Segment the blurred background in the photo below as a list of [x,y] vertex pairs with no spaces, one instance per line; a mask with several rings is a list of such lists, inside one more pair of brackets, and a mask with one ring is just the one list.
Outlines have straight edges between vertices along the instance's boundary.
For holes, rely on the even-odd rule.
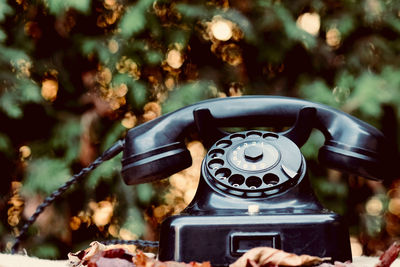
[[[86,166],[131,128],[178,108],[209,98],[257,94],[290,96],[323,103],[347,112],[381,129],[395,146],[399,147],[400,89],[400,2],[389,0],[344,0],[340,1],[304,0],[211,0],[205,1],[101,0],[0,0],[0,230],[0,251],[9,251],[17,231],[44,198],[82,168]],[[197,186],[201,161],[206,151],[198,140],[190,137],[187,142],[194,160],[193,166],[160,182],[127,187],[119,176],[121,155],[103,164],[80,183],[75,185],[41,215],[31,229],[23,246],[30,255],[48,258],[65,258],[67,253],[85,248],[94,240],[143,238],[157,241],[159,223],[167,216],[178,213],[191,201]],[[308,161],[310,178],[317,195],[326,207],[346,217],[349,224],[354,255],[379,255],[394,241],[400,239],[400,180],[380,183],[326,169],[317,164],[317,151],[323,140],[322,134],[314,132],[302,151]]]

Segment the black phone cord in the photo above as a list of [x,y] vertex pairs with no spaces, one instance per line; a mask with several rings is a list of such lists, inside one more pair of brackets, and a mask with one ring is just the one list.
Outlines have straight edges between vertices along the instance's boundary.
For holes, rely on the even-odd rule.
[[120,240],[117,239],[113,240],[109,240],[100,242],[105,245],[114,245],[118,244],[125,245],[135,245],[141,247],[157,247],[159,246],[159,242],[157,241],[139,240],[141,239],[133,240]]
[[[124,146],[124,140],[120,140],[112,146],[87,167],[83,168],[79,173],[74,175],[64,184],[56,190],[49,196],[38,206],[36,210],[27,221],[20,230],[11,249],[11,253],[14,254],[18,251],[18,248],[26,233],[29,227],[35,222],[38,217],[44,210],[47,207],[52,203],[62,194],[74,184],[79,181],[89,172],[95,169],[99,165],[104,162],[114,157],[122,151]],[[150,242],[149,240],[145,242]]]

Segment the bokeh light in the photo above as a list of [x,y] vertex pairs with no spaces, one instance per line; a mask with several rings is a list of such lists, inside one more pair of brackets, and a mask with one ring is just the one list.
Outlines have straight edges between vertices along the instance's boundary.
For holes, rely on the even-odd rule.
[[341,36],[340,31],[336,28],[330,28],[326,33],[326,42],[330,47],[334,48],[338,48],[341,42]]
[[126,56],[123,56],[116,65],[116,69],[117,69],[119,73],[126,73],[130,75],[134,80],[138,80],[139,79],[141,74],[140,71],[139,67],[136,62],[132,59]]
[[301,29],[307,32],[312,35],[318,35],[320,28],[321,23],[320,20],[320,15],[317,13],[305,13],[301,15],[300,15],[297,20],[297,26]]
[[111,202],[107,200],[105,200],[97,203],[93,201],[89,203],[89,207],[92,211],[93,212],[92,219],[94,223],[97,227],[102,227],[110,223],[111,219],[113,215],[114,207],[114,203]]
[[111,39],[108,43],[108,48],[110,52],[114,54],[118,52],[119,48],[119,44],[118,43],[115,39]]
[[388,206],[388,211],[393,214],[400,217],[400,199],[399,197],[395,197],[395,198],[390,199]]
[[366,212],[370,215],[374,216],[378,216],[382,214],[383,212],[383,204],[381,200],[377,197],[371,197],[367,202],[365,206]]
[[57,98],[58,88],[58,81],[54,79],[46,79],[42,81],[42,83],[41,94],[44,99],[52,102],[53,101]]
[[217,40],[224,41],[228,41],[232,36],[233,35],[232,30],[232,23],[227,20],[225,20],[221,18],[217,19],[216,19],[211,22],[211,30],[212,34]]
[[182,53],[177,49],[173,49],[169,50],[166,57],[166,61],[169,66],[175,69],[179,69],[183,64],[184,63],[184,59]]
[[159,103],[155,102],[150,102],[146,104],[143,109],[144,110],[143,119],[146,122],[154,119],[160,116],[161,114],[161,107]]
[[21,146],[19,149],[20,156],[21,160],[24,160],[31,156],[31,148],[29,146],[23,145],[25,146]]
[[121,122],[121,123],[124,127],[129,129],[134,127],[136,125],[137,121],[137,119],[135,115],[131,112],[126,112],[128,113],[125,113],[124,117]]

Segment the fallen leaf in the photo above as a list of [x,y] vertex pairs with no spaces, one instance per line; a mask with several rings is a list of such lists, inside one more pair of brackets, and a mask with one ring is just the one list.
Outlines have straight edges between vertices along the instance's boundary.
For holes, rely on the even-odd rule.
[[106,267],[110,266],[127,267],[134,266],[132,260],[134,254],[132,254],[127,250],[120,248],[111,248],[104,245],[96,241],[91,243],[89,248],[85,250],[74,253],[68,253],[69,263],[69,267],[81,267],[85,266],[92,267]]
[[125,248],[121,247],[116,247],[116,245],[106,246],[98,242],[92,242],[88,249],[74,253],[69,253],[69,267],[211,267],[209,262],[200,263],[194,262],[186,263],[170,261],[164,262],[156,260],[154,254],[150,253],[143,253],[142,251],[138,251],[134,254]]
[[396,241],[380,256],[379,260],[381,260],[378,263],[375,267],[389,267],[398,256],[400,252],[400,243],[399,245]]
[[237,261],[230,265],[230,267],[249,267],[280,266],[310,266],[315,265],[321,263],[325,260],[328,260],[328,258],[321,258],[313,256],[307,255],[299,255],[288,253],[278,249],[267,247],[257,247],[259,248],[254,248],[248,251],[237,260]]

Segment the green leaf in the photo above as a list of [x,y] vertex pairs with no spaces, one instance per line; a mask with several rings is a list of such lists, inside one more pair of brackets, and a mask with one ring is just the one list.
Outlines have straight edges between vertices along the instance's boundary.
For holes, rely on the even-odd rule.
[[130,76],[127,74],[118,74],[113,76],[113,85],[116,86],[123,83],[127,85],[128,87],[128,92],[126,96],[128,104],[132,105],[137,108],[142,108],[145,104],[147,100],[147,88],[145,84],[140,80],[135,80]]
[[150,203],[151,200],[153,195],[154,195],[154,191],[152,185],[150,184],[140,184],[136,186],[136,190],[138,198],[141,203],[146,204]]
[[18,101],[13,93],[8,91],[2,94],[0,98],[0,109],[11,118],[18,118],[22,117],[23,113],[23,112],[18,102]]
[[81,47],[84,54],[89,54],[97,51],[98,41],[99,40],[88,39],[84,39],[86,40],[83,40]]
[[318,153],[318,149],[323,145],[325,139],[323,135],[320,131],[314,130],[313,130],[307,142],[301,147],[301,151],[304,156],[307,160],[312,159],[317,160]]
[[354,108],[358,107],[365,115],[377,118],[381,115],[382,110],[381,108],[381,104],[388,101],[391,96],[387,90],[386,86],[386,82],[378,76],[367,72],[366,72],[358,78],[355,84],[355,88],[348,102],[353,103],[351,104]]
[[30,253],[39,258],[46,259],[55,259],[59,258],[60,254],[60,252],[56,245],[50,243],[46,243],[44,244],[40,244],[40,246],[34,246],[34,247]]
[[59,149],[65,152],[64,157],[66,162],[71,162],[78,156],[80,147],[81,124],[79,120],[75,118],[70,118],[67,120],[62,122],[54,127],[51,142],[51,146],[55,149]]
[[182,30],[178,29],[180,30],[173,30],[170,32],[169,32],[167,36],[168,40],[168,44],[179,44],[183,47],[186,47],[190,37],[190,32],[186,30]]
[[177,88],[170,94],[168,98],[164,103],[162,107],[163,113],[167,113],[178,109],[188,105],[193,104],[199,101],[211,98],[216,97],[218,92],[213,82],[209,81],[200,81],[198,82],[188,83]]
[[161,52],[154,50],[150,50],[146,52],[145,57],[146,55],[146,60],[149,64],[154,65],[160,64],[163,60],[164,56]]
[[23,103],[29,102],[33,102],[38,103],[42,101],[43,101],[43,99],[41,95],[41,89],[33,80],[29,79],[18,79],[16,84],[15,86],[19,92],[18,93],[19,101]]
[[6,40],[7,36],[5,32],[1,29],[0,30],[0,42],[4,42]]
[[130,206],[127,213],[127,217],[123,225],[122,224],[122,228],[126,229],[135,234],[139,236],[140,236],[144,233],[145,229],[145,223],[143,217],[143,216],[137,207],[131,206]]
[[141,0],[134,5],[128,8],[126,12],[122,18],[119,25],[121,29],[121,34],[125,37],[129,37],[138,33],[144,29],[147,21],[146,17],[148,16],[147,9],[153,2],[152,0]]
[[41,158],[34,160],[30,161],[27,169],[27,173],[25,181],[23,187],[24,191],[29,193],[40,192],[44,193],[48,195],[62,185],[71,177],[71,173],[66,161],[58,159],[46,158]]
[[137,108],[141,108],[142,107],[146,104],[147,98],[147,88],[145,84],[141,81],[139,80],[131,83],[129,87],[129,92],[128,90],[127,98],[128,102],[133,105]]
[[126,131],[126,128],[121,125],[121,123],[117,122],[111,127],[103,141],[101,147],[102,152],[103,152],[112,146],[115,142],[121,138]]
[[125,37],[129,37],[139,32],[145,28],[146,20],[145,13],[144,15],[143,10],[140,9],[135,6],[131,7],[131,9],[130,7],[121,20],[120,26],[122,35]]
[[0,0],[0,22],[4,21],[4,20],[7,15],[11,15],[14,14],[14,11],[12,7],[7,4],[7,0]]
[[101,180],[109,181],[110,182],[116,175],[120,176],[121,166],[121,155],[119,155],[115,157],[114,158],[104,162],[100,165],[88,175],[86,184],[85,184],[88,189],[92,189],[96,187]]
[[47,0],[48,8],[49,6],[50,13],[57,15],[59,15],[63,12],[71,8],[75,9],[83,13],[88,13],[88,12],[90,8],[91,1],[89,0]]
[[9,117],[14,118],[18,118],[22,117],[23,113],[23,105],[26,103],[33,102],[38,103],[43,101],[40,92],[40,88],[36,84],[36,83],[29,79],[25,78],[16,78],[16,84],[3,93],[0,97],[0,109],[4,111]]
[[113,55],[105,44],[103,40],[98,38],[86,38],[82,41],[81,46],[82,52],[87,55],[94,53],[96,53],[98,56],[101,62],[105,63],[109,63],[110,59],[115,58],[115,55]]
[[391,28],[399,33],[400,33],[400,22],[398,18],[390,14],[386,14],[386,16],[383,16],[383,18],[385,21]]
[[182,4],[178,4],[176,7],[179,12],[186,17],[192,19],[197,19],[207,17],[211,17],[210,13],[208,9],[202,6],[198,5]]
[[308,100],[324,104],[335,107],[339,107],[339,103],[335,101],[335,99],[332,94],[332,92],[323,80],[318,80],[313,82],[304,84],[300,89],[300,96]]
[[0,45],[0,62],[2,61],[7,64],[11,63],[13,66],[17,66],[19,61],[30,61],[29,57],[25,51],[13,48],[2,46],[4,45]]
[[0,151],[7,154],[11,152],[9,151],[12,150],[12,144],[10,138],[6,135],[0,132]]

